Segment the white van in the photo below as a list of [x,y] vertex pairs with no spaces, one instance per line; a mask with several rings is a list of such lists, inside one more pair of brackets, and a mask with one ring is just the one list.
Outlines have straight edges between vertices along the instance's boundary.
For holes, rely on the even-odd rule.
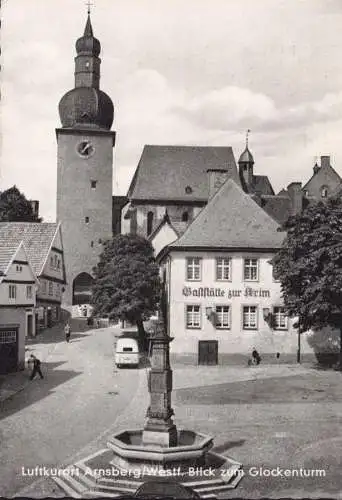
[[139,347],[137,339],[128,337],[119,337],[116,344],[115,361],[116,367],[120,368],[123,366],[134,366],[139,367],[140,357]]

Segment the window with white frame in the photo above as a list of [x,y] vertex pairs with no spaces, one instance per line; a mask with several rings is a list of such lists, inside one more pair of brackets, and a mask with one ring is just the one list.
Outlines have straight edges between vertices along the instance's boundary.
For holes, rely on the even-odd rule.
[[27,285],[26,288],[26,298],[28,299],[32,299],[32,285]]
[[9,285],[9,299],[16,299],[17,295],[17,286],[15,285]]
[[217,329],[229,329],[230,327],[230,306],[228,305],[219,305],[221,306],[216,306],[215,310],[216,316],[215,321],[215,325]]
[[201,328],[201,309],[200,305],[187,305],[186,308],[186,328]]
[[231,258],[222,257],[218,257],[217,259],[216,257],[216,279],[219,281],[230,281],[231,279]]
[[328,195],[328,187],[326,186],[322,186],[321,191],[321,196],[322,198],[326,198]]
[[254,258],[248,258],[244,259],[244,280],[247,281],[257,281],[258,279],[258,259]]
[[50,280],[48,286],[48,293],[51,297],[53,294],[53,284]]
[[277,306],[273,308],[273,325],[275,330],[286,330],[288,327],[288,318],[285,311],[285,307]]
[[196,281],[200,281],[201,279],[201,258],[197,257],[188,257],[186,261],[186,279],[189,280]]
[[257,307],[255,306],[243,306],[243,329],[247,330],[250,329],[257,329],[257,324],[258,320],[257,313]]

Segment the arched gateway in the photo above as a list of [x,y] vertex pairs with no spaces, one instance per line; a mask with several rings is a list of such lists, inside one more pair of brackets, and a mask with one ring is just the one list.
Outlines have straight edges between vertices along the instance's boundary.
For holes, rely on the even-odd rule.
[[92,276],[86,272],[82,272],[74,279],[73,284],[73,291],[72,304],[74,305],[89,304],[91,296],[91,288],[94,280]]

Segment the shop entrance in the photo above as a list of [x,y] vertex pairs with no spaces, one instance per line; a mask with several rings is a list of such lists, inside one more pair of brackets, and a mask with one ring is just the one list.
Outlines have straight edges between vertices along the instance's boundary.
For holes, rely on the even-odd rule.
[[207,341],[198,341],[198,365],[218,365],[218,341],[214,340],[209,340]]

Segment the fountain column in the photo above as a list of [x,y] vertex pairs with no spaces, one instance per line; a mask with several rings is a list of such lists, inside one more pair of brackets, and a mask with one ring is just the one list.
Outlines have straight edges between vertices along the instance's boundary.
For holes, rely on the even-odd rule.
[[170,349],[169,345],[173,338],[167,335],[163,320],[160,317],[155,326],[154,331],[150,334],[149,339],[151,343],[151,367],[148,379],[148,388],[150,395],[150,403],[146,414],[147,420],[143,429],[142,440],[143,445],[151,445],[163,447],[172,447],[177,446],[177,429],[172,418],[174,412],[171,406],[172,378],[172,371],[170,367],[169,351]]

